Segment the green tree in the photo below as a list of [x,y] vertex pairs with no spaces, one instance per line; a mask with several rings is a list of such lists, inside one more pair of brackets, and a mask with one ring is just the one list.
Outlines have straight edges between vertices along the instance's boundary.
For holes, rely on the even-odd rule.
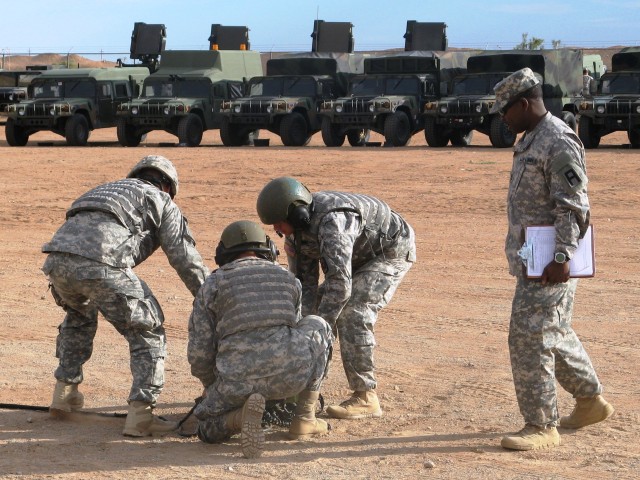
[[561,48],[561,40],[552,40],[552,47],[553,49],[557,49]]
[[544,40],[536,37],[528,38],[528,33],[522,33],[522,42],[514,47],[514,49],[519,50],[538,50],[544,48]]

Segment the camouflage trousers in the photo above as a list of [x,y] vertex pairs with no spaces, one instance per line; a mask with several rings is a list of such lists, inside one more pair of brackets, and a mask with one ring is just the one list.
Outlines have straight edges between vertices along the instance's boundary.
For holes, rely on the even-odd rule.
[[128,401],[140,401],[154,404],[164,385],[164,361],[166,354],[166,338],[163,326],[164,316],[160,306],[147,285],[136,276],[130,268],[116,268],[76,255],[61,253],[51,253],[41,268],[50,281],[51,291],[57,304],[67,312],[59,330],[56,347],[56,355],[59,359],[59,364],[54,374],[56,379],[69,383],[76,384],[83,382],[83,366],[91,357],[94,339],[97,330],[98,312],[103,315],[129,343],[130,365],[133,381]]
[[376,344],[374,334],[375,325],[379,311],[388,304],[402,280],[415,261],[416,255],[414,234],[410,230],[411,235],[402,241],[397,250],[398,256],[394,258],[381,256],[374,259],[353,273],[350,299],[341,312],[336,322],[337,336],[339,340],[342,363],[350,388],[355,391],[363,391],[375,389],[377,385],[375,377],[374,348]]
[[[201,440],[208,443],[218,443],[239,432],[233,430],[226,420],[226,414],[242,407],[249,395],[259,392],[267,400],[276,400],[295,396],[304,390],[319,391],[326,372],[326,367],[332,351],[333,337],[330,326],[319,316],[309,315],[300,320],[296,328],[291,329],[291,344],[284,349],[290,353],[285,357],[274,358],[268,354],[261,360],[251,359],[252,364],[259,363],[263,365],[264,376],[256,376],[256,369],[250,365],[246,366],[247,375],[243,371],[241,358],[236,360],[237,365],[223,365],[217,356],[215,366],[217,374],[216,380],[206,390],[206,396],[194,411],[199,420],[198,435]],[[239,332],[236,337],[243,336],[243,332]]]
[[509,345],[512,371],[519,408],[526,423],[539,426],[555,425],[559,417],[557,407],[556,379],[561,386],[575,397],[591,397],[602,392],[602,388],[587,353],[571,326],[574,297],[577,285],[577,279],[571,279],[565,283],[543,286],[541,282],[518,278],[513,300],[508,341]]

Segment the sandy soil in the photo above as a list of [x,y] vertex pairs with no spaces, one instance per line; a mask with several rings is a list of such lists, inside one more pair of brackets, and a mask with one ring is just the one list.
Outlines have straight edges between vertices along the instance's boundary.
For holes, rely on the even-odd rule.
[[[636,478],[640,475],[638,342],[640,241],[637,179],[640,175],[640,153],[629,149],[626,134],[605,136],[599,149],[588,152],[592,217],[597,239],[597,276],[580,282],[573,324],[589,352],[616,412],[608,422],[578,431],[561,431],[562,447],[524,454],[504,451],[498,444],[502,435],[522,427],[513,389],[507,346],[507,332],[514,281],[509,277],[502,247],[506,229],[505,202],[512,152],[490,148],[487,138],[477,133],[471,148],[427,148],[420,133],[407,148],[325,148],[318,134],[306,148],[286,148],[273,136],[270,148],[223,148],[216,132],[206,132],[202,148],[174,148],[175,138],[163,133],[151,133],[143,147],[126,149],[118,146],[114,129],[94,131],[87,148],[71,148],[52,133],[38,133],[25,148],[11,148],[0,140],[0,185],[4,196],[0,206],[0,402],[48,406],[52,394],[56,329],[63,316],[49,295],[40,267],[44,259],[39,249],[58,227],[70,202],[91,186],[125,176],[133,164],[146,153],[164,154],[176,163],[182,182],[177,202],[188,217],[200,249],[210,267],[221,230],[233,220],[255,218],[255,198],[266,180],[286,174],[302,179],[312,190],[327,188],[379,195],[404,215],[416,230],[419,260],[379,319],[377,359],[380,398],[385,414],[380,420],[333,421],[330,435],[308,442],[287,441],[279,428],[268,431],[265,455],[256,461],[242,458],[238,438],[217,447],[174,434],[158,439],[132,439],[121,436],[124,419],[78,414],[68,421],[51,420],[46,412],[0,409],[0,478],[276,478],[280,479],[481,478]],[[157,411],[173,420],[183,418],[201,389],[190,375],[186,357],[187,324],[192,298],[160,252],[136,270],[155,292],[165,311],[170,353],[166,363],[166,386]],[[101,321],[82,387],[88,412],[124,412],[130,383],[126,343],[107,322]],[[341,366],[335,362],[323,392],[326,402],[342,401],[349,393]],[[558,402],[563,415],[572,409],[572,399],[563,391]]]

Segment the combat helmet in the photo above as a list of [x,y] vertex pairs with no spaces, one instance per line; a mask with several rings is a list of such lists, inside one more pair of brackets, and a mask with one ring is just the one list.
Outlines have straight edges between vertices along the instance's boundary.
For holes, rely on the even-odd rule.
[[296,228],[302,228],[309,223],[309,209],[313,199],[312,195],[307,187],[296,179],[289,177],[281,177],[270,181],[263,188],[258,197],[257,202],[257,213],[263,223],[269,225],[284,221],[291,223]]
[[251,221],[242,220],[231,223],[223,230],[220,241],[217,247],[214,259],[220,267],[232,261],[240,254],[244,252],[251,251],[261,258],[275,262],[279,253],[275,244],[266,234],[260,225]]
[[138,178],[138,174],[145,169],[153,169],[159,171],[164,176],[163,180],[170,184],[170,195],[172,199],[177,195],[179,186],[178,175],[176,169],[170,160],[163,156],[157,155],[149,155],[142,158],[133,168],[128,174],[127,178]]

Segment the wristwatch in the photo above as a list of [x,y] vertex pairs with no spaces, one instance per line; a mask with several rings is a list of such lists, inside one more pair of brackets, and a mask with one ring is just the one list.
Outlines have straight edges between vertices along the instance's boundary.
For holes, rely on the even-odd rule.
[[567,261],[567,257],[565,253],[560,252],[556,252],[554,256],[554,260],[556,263],[563,264]]

